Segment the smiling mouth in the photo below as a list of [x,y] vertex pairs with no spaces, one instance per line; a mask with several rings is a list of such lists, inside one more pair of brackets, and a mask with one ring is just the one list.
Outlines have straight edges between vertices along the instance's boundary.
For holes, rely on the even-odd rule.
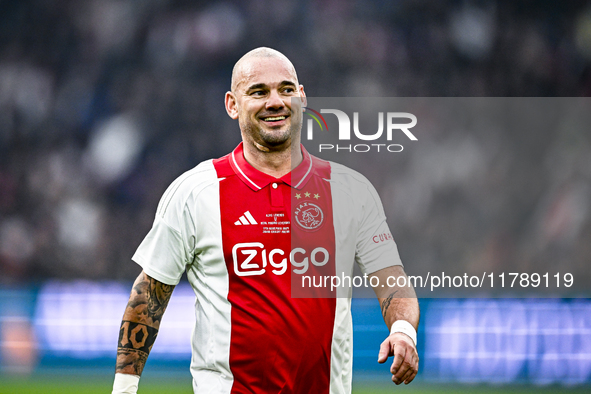
[[273,116],[271,117],[266,117],[262,118],[263,121],[268,122],[273,122],[285,120],[288,117],[284,116]]

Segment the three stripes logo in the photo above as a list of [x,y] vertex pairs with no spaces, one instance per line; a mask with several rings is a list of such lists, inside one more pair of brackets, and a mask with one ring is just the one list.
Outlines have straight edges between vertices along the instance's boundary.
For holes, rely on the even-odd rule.
[[233,224],[238,225],[256,225],[258,224],[252,215],[249,211],[247,211]]

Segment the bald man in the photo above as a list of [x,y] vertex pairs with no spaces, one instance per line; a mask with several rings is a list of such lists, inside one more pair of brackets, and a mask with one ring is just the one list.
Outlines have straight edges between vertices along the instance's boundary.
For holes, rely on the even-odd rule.
[[[353,264],[358,264],[362,271],[385,285],[388,279],[405,276],[396,246],[390,235],[375,243],[377,234],[390,234],[378,194],[363,176],[338,164],[321,160],[309,154],[300,143],[303,107],[307,98],[292,63],[281,52],[268,48],[257,48],[243,56],[233,68],[231,90],[224,95],[227,114],[239,123],[243,143],[226,156],[201,163],[175,180],[162,196],[152,228],[131,258],[143,268],[133,286],[120,329],[113,393],[135,393],[147,358],[156,338],[163,315],[174,288],[185,271],[196,296],[196,325],[193,333],[191,369],[194,393],[350,393],[352,370],[352,328],[349,298],[338,297],[328,289],[312,292],[297,285],[304,276],[334,275],[340,269],[352,274]],[[394,356],[391,368],[392,379],[396,384],[412,382],[418,370],[416,334],[419,318],[418,304],[413,288],[375,288],[385,321],[390,330],[379,350],[378,363]]]

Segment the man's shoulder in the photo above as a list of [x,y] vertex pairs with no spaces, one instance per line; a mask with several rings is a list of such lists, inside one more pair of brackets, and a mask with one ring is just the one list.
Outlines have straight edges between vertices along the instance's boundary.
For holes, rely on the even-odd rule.
[[352,185],[366,185],[371,186],[371,182],[361,173],[351,168],[339,163],[325,160],[312,156],[318,165],[324,165],[330,167],[330,180],[334,182]]
[[214,159],[210,159],[200,163],[196,166],[177,177],[168,187],[164,193],[159,204],[158,211],[162,212],[168,208],[171,204],[181,206],[185,204],[191,197],[196,198],[205,190],[212,186],[216,185],[219,181],[214,163]]
[[313,156],[319,165],[330,166],[330,177],[324,180],[330,182],[334,197],[341,201],[348,201],[349,207],[353,206],[357,207],[361,204],[371,201],[372,205],[381,206],[381,200],[375,188],[366,176],[355,170],[342,164],[336,162],[319,159]]
[[173,188],[177,191],[189,191],[202,184],[214,182],[217,178],[217,174],[212,159],[202,162],[177,177],[171,184],[169,188]]

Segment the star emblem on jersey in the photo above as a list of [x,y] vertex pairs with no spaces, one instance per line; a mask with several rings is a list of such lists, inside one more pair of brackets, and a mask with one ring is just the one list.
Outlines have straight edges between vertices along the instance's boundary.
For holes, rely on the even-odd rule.
[[295,209],[295,215],[296,222],[302,229],[310,231],[315,231],[323,224],[324,214],[321,208],[317,205],[313,203],[309,202],[301,202]]
[[255,225],[259,224],[257,222],[249,211],[247,211],[233,224],[237,225]]
[[[313,197],[311,192],[307,192],[307,191],[303,193],[304,197],[308,197],[308,198],[312,197],[317,200],[321,197],[320,196],[319,193],[315,193],[314,192]],[[302,198],[302,194],[300,193],[295,193],[295,198],[299,200],[300,199]]]

